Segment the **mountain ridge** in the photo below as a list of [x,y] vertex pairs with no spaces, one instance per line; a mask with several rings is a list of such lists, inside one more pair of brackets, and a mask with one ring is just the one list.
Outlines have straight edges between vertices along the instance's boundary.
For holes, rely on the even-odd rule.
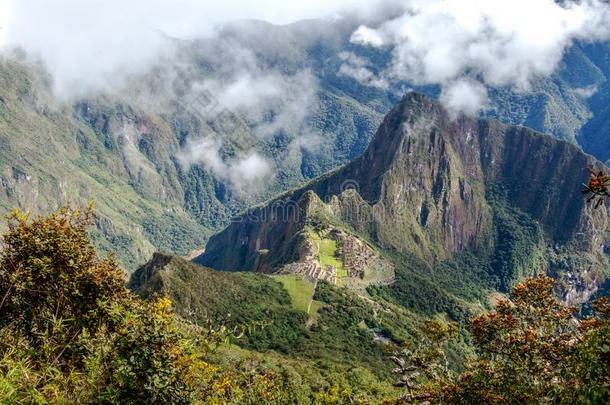
[[[455,120],[436,102],[421,94],[409,93],[386,117],[369,147],[361,157],[302,188],[280,197],[265,207],[251,210],[209,241],[204,253],[193,261],[210,267],[225,270],[277,271],[285,264],[299,260],[299,251],[308,237],[303,230],[311,226],[315,211],[342,224],[344,230],[382,249],[414,254],[424,260],[442,262],[462,252],[471,252],[492,260],[500,243],[497,239],[497,208],[491,200],[497,198],[502,206],[513,207],[541,225],[539,235],[546,248],[536,247],[535,263],[544,264],[547,247],[555,245],[586,254],[590,263],[575,272],[586,271],[589,264],[599,279],[588,287],[595,289],[605,278],[607,257],[598,247],[608,245],[608,214],[606,210],[595,210],[586,205],[580,193],[581,183],[586,179],[588,166],[603,166],[571,144],[522,127],[512,127],[493,121],[461,117]],[[517,279],[510,278],[502,283],[505,290]],[[552,265],[547,263],[542,267],[553,273]],[[350,218],[355,212],[357,206],[357,219]],[[514,267],[508,272],[519,273]]]

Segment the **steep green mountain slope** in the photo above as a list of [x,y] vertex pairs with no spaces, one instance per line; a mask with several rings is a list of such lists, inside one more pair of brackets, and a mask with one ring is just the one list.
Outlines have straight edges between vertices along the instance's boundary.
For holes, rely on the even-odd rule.
[[596,113],[585,125],[582,130],[579,140],[584,150],[597,156],[601,159],[607,162],[610,158],[610,137],[608,137],[610,124],[610,88],[607,83],[602,86],[597,94],[591,97],[591,103],[598,106]]
[[134,265],[160,247],[182,251],[186,245],[202,243],[210,232],[202,226],[176,202],[181,200],[179,193],[168,193],[163,184],[173,180],[161,177],[148,163],[141,168],[140,176],[150,176],[151,180],[146,184],[155,184],[154,188],[142,190],[135,186],[125,162],[116,151],[116,140],[101,140],[93,129],[77,118],[69,108],[58,104],[45,89],[48,85],[21,63],[2,58],[0,65],[0,207],[4,214],[16,207],[35,212],[52,211],[65,202],[85,203],[90,199],[95,200],[99,214],[96,231],[93,236],[103,250],[117,250],[126,265]]
[[579,134],[578,140],[585,151],[594,155],[606,163],[610,158],[610,145],[608,142],[608,137],[610,125],[610,111],[607,109],[610,102],[610,85],[608,81],[610,69],[610,50],[608,45],[596,44],[588,44],[583,50],[603,75],[603,79],[598,81],[593,88],[594,92],[588,100],[588,105],[592,115],[591,119],[584,125]]
[[308,288],[309,281],[301,280],[297,283],[292,283],[285,278],[252,273],[236,272],[220,272],[200,267],[180,258],[156,253],[152,260],[131,276],[130,288],[145,298],[161,295],[169,297],[180,315],[199,324],[205,324],[210,320],[218,321],[224,319],[227,326],[238,325],[245,328],[243,337],[236,340],[236,344],[246,349],[261,352],[272,351],[277,354],[292,359],[300,359],[311,365],[317,372],[347,374],[356,367],[371,375],[373,380],[389,384],[392,379],[385,344],[393,339],[397,342],[416,336],[422,318],[384,300],[374,301],[360,297],[349,290],[337,288],[331,284],[321,281],[315,285],[315,294],[307,298],[316,306],[315,310],[300,305],[299,296],[301,289],[311,294],[313,285]]
[[[494,290],[505,291],[519,278],[544,270],[563,281],[562,296],[569,302],[585,302],[608,276],[608,213],[586,205],[580,193],[581,184],[587,177],[587,166],[601,167],[600,163],[573,145],[522,127],[506,126],[496,121],[461,118],[453,121],[439,104],[422,95],[410,93],[388,114],[366,152],[355,161],[261,207],[250,210],[209,241],[205,252],[194,261],[209,267],[226,270],[247,270],[268,273],[296,273],[310,279],[323,279],[335,284],[351,285],[430,313],[450,311],[455,318],[462,318],[475,307],[487,304],[486,294]],[[337,248],[324,250],[321,241],[334,241]],[[342,263],[341,267],[323,258],[328,254]]]

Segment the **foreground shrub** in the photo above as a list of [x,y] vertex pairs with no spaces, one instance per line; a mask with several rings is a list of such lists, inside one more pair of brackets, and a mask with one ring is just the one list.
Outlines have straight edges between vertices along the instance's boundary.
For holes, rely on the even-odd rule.
[[51,336],[59,338],[54,329],[61,320],[61,330],[69,340],[75,340],[83,329],[96,328],[107,319],[103,303],[120,301],[126,297],[123,272],[112,258],[99,259],[88,237],[87,227],[95,222],[90,208],[83,211],[64,208],[46,218],[39,218],[29,221],[28,215],[15,210],[9,218],[8,231],[3,237],[3,248],[0,257],[0,328],[9,326],[21,336],[25,336],[34,348],[46,343]]
[[36,218],[30,221],[27,215],[15,210],[9,219],[9,228],[3,239],[4,244],[0,260],[0,360],[0,402],[17,402],[21,397],[27,402],[80,402],[101,401],[119,403],[187,403],[191,392],[185,381],[186,366],[180,360],[184,355],[181,343],[182,337],[170,309],[171,303],[163,299],[150,303],[134,298],[125,287],[124,273],[112,257],[100,260],[88,237],[87,227],[95,223],[91,208],[83,210],[63,208],[46,218]]
[[[434,356],[398,357],[398,361],[411,373],[409,382],[411,389],[395,403],[407,403],[425,400],[433,403],[452,404],[595,404],[610,403],[610,299],[604,297],[593,304],[597,315],[580,321],[575,316],[575,308],[569,307],[560,302],[552,292],[553,282],[551,278],[542,276],[529,279],[513,288],[511,299],[500,300],[494,311],[472,319],[470,329],[478,355],[466,363],[465,370],[458,374],[446,373],[431,375],[429,371],[439,369],[437,361],[441,358],[437,349]],[[445,342],[437,340],[430,345],[437,348]],[[420,385],[414,381],[419,377]]]

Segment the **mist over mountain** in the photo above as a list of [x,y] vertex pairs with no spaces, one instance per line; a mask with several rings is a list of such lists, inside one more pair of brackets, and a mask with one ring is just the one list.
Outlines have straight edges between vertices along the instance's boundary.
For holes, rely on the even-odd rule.
[[[142,263],[155,249],[183,253],[203,245],[209,235],[226,224],[231,215],[353,159],[364,151],[383,116],[407,89],[414,88],[448,103],[444,86],[400,76],[390,77],[386,73],[396,62],[397,48],[365,45],[354,40],[354,33],[365,24],[381,27],[390,16],[402,15],[389,5],[383,13],[365,19],[356,13],[342,18],[303,21],[281,26],[253,20],[224,24],[206,38],[189,40],[165,37],[164,51],[136,66],[137,70],[120,70],[91,87],[75,74],[69,79],[58,79],[62,73],[35,50],[15,51],[5,47],[3,59],[4,77],[10,84],[1,89],[14,112],[5,114],[4,144],[24,157],[35,142],[59,147],[46,149],[45,157],[3,161],[4,182],[8,185],[3,197],[6,210],[15,205],[42,213],[68,200],[95,199],[108,222],[98,224],[100,245],[116,248],[126,263]],[[606,79],[609,68],[604,58],[608,45],[579,42],[568,48],[554,72],[529,78],[529,89],[517,89],[512,86],[489,87],[487,108],[480,113],[513,124],[521,124],[583,145],[586,151],[607,160],[604,126]],[[78,185],[81,167],[90,167],[98,179]],[[74,161],[79,153],[86,162],[56,170],[50,162]],[[117,194],[131,203],[106,203],[104,196]],[[26,118],[9,125],[17,108]],[[78,73],[88,72],[85,66],[74,65]],[[145,221],[144,208],[156,220]],[[62,90],[63,82],[75,83],[65,88],[76,92]],[[107,157],[92,158],[92,150]],[[78,153],[64,151],[67,144]],[[115,180],[100,180],[104,175]]]
[[609,403],[610,269],[610,5],[607,0],[318,0],[306,1],[92,0],[0,0],[0,206],[2,242],[0,248],[0,403],[225,403],[230,404]]

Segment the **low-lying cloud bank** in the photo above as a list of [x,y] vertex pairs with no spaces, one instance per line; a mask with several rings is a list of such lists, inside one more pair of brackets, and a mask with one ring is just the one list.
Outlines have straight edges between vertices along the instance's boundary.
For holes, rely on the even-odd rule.
[[185,146],[176,155],[183,168],[187,169],[194,165],[202,164],[204,167],[220,179],[234,187],[234,189],[240,192],[246,192],[255,190],[259,188],[262,182],[268,180],[272,175],[272,166],[269,161],[257,153],[253,152],[226,159],[222,157],[221,150],[223,145],[221,140],[217,138],[207,137],[195,140],[189,140]]
[[[383,82],[394,80],[408,81],[415,84],[439,84],[442,90],[441,100],[453,111],[474,114],[487,104],[487,87],[510,86],[519,91],[527,91],[535,78],[552,74],[561,60],[564,52],[575,41],[602,41],[610,38],[610,7],[607,1],[593,0],[572,1],[534,0],[409,0],[404,2],[404,13],[375,27],[362,26],[353,33],[351,42],[365,46],[392,49],[392,62],[377,80]],[[363,75],[364,84],[373,82],[370,77]]]
[[[256,2],[233,0],[217,3],[192,0],[94,0],[85,2],[77,0],[0,0],[0,49],[21,48],[34,60],[42,62],[51,75],[53,92],[60,101],[70,102],[103,94],[151,112],[168,112],[175,103],[181,104],[187,112],[205,122],[238,116],[243,122],[229,123],[217,134],[203,132],[195,134],[176,156],[185,168],[200,164],[236,190],[253,192],[254,187],[271,178],[273,167],[255,148],[231,159],[222,160],[220,153],[225,140],[222,136],[245,130],[262,140],[281,132],[298,135],[289,149],[308,146],[317,135],[308,130],[306,123],[318,89],[318,82],[309,70],[282,71],[268,66],[255,49],[223,34],[222,25],[233,20],[246,19],[261,19],[278,23],[288,23],[302,19],[322,17],[346,10],[365,10],[372,6],[371,2],[342,0],[301,2],[267,0]],[[146,166],[131,143],[126,143],[124,156],[130,168],[140,168]],[[277,49],[279,53],[290,54],[290,49]],[[215,65],[208,70],[204,65]],[[124,138],[122,133],[115,136]]]
[[231,21],[250,19],[264,20],[276,24],[288,24],[299,20],[332,16],[348,12],[371,16],[383,1],[377,0],[257,0],[227,0],[219,2],[195,0],[0,0],[0,47],[20,47],[44,62],[53,76],[56,94],[63,97],[81,96],[95,90],[105,90],[125,74],[142,72],[151,66],[161,55],[170,53],[173,40],[186,40],[214,36],[219,26]]
[[[176,156],[185,169],[199,164],[237,190],[246,190],[272,178],[273,165],[255,148],[228,159],[222,157],[224,136],[244,129],[262,141],[281,132],[297,136],[288,148],[290,154],[302,149],[315,150],[324,142],[323,136],[308,128],[308,118],[315,105],[319,86],[315,75],[306,67],[271,66],[260,50],[289,59],[294,49],[282,38],[271,38],[258,44],[235,40],[217,27],[230,21],[245,19],[259,19],[282,25],[307,18],[350,16],[363,24],[351,34],[351,42],[356,46],[337,55],[341,63],[336,75],[353,78],[364,85],[388,91],[411,85],[440,85],[442,103],[453,112],[475,115],[488,104],[487,88],[505,85],[526,93],[534,79],[553,74],[566,50],[576,41],[602,41],[610,38],[610,6],[603,0],[562,1],[544,0],[315,0],[305,2],[294,0],[229,0],[218,3],[196,0],[0,0],[0,49],[22,48],[32,57],[43,62],[53,78],[53,91],[59,99],[70,102],[82,97],[93,97],[99,92],[113,94],[142,108],[160,112],[177,102],[204,121],[221,119],[226,112],[239,114],[241,128],[227,129],[222,133],[194,133]],[[358,46],[374,48],[391,53],[389,65],[378,66],[366,57],[370,52],[359,53]],[[141,167],[145,158],[137,153],[137,144],[126,142],[125,155],[136,169]],[[589,97],[597,90],[594,86],[576,90],[581,97]],[[155,84],[148,86],[147,75],[154,76]],[[192,46],[194,56],[184,51]],[[176,89],[174,83],[188,83]],[[298,41],[306,40],[300,32]]]

